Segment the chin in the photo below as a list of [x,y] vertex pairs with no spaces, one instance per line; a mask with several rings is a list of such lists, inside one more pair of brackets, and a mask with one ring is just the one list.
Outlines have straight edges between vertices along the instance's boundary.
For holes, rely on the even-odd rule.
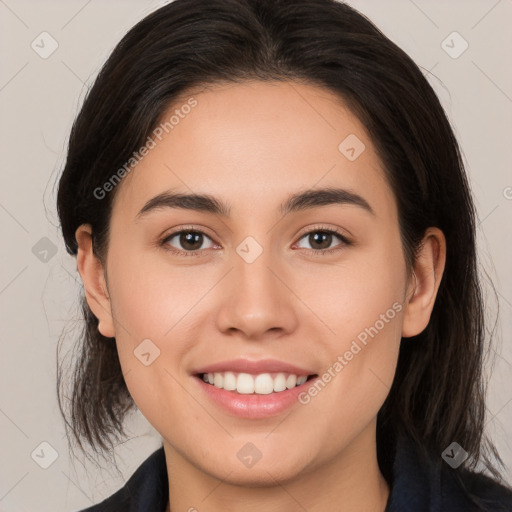
[[294,479],[302,473],[311,470],[312,460],[300,459],[300,454],[294,451],[294,444],[289,447],[281,445],[281,450],[267,441],[267,447],[261,449],[255,448],[259,441],[242,441],[244,442],[235,442],[237,449],[225,448],[219,453],[209,453],[207,459],[198,461],[197,467],[215,478],[232,485],[238,485],[252,487],[263,487],[274,486],[278,483],[284,483]]

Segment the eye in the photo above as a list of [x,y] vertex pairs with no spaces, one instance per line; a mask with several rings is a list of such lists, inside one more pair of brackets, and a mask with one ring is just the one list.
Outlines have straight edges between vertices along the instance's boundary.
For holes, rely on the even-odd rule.
[[[212,248],[213,242],[211,238],[203,232],[195,229],[182,229],[171,234],[164,238],[161,243],[165,247],[172,252],[188,255],[195,255],[204,249]],[[204,246],[205,241],[209,241],[211,245]]]
[[[181,229],[170,234],[161,241],[161,245],[167,250],[179,255],[192,256],[201,256],[202,250],[214,248],[215,244],[212,239],[201,230],[193,229]],[[320,228],[316,228],[305,233],[301,236],[297,245],[301,248],[315,255],[325,255],[341,249],[346,246],[351,245],[351,242],[340,232],[334,229]],[[310,248],[304,246],[304,242],[310,245]],[[333,247],[332,243],[338,241]]]
[[[336,230],[321,228],[317,228],[302,235],[298,243],[299,247],[304,248],[315,254],[321,254],[330,253],[334,251],[342,249],[345,246],[350,245],[350,241],[341,233]],[[310,248],[304,247],[303,242],[310,245]],[[332,247],[332,243],[337,241],[339,242]]]

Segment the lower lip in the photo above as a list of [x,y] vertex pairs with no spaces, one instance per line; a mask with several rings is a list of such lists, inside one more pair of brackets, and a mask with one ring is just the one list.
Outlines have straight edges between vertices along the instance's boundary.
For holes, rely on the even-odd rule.
[[278,415],[292,406],[293,404],[298,402],[298,395],[306,390],[318,377],[310,379],[300,386],[280,392],[276,392],[264,395],[256,394],[240,394],[234,391],[225,390],[204,382],[201,377],[195,376],[195,379],[209,398],[225,410],[230,413],[238,417],[251,419],[266,418]]

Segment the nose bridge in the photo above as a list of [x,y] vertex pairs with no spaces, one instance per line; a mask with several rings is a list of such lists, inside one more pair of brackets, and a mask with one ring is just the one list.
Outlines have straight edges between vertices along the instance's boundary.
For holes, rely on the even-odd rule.
[[[255,314],[259,309],[261,315],[266,310],[270,311],[277,306],[282,299],[279,287],[283,285],[278,281],[270,270],[272,267],[276,267],[276,258],[272,255],[272,251],[269,249],[262,250],[260,253],[250,240],[240,245],[237,249],[237,254],[238,262],[235,257],[234,267],[235,289],[235,293],[237,297],[237,304],[241,305],[240,309],[244,308],[253,309]],[[248,248],[249,249],[246,253],[242,252]]]
[[218,318],[220,329],[224,330],[235,329],[242,332],[248,337],[259,337],[269,329],[289,331],[295,327],[297,318],[295,314],[292,295],[282,281],[286,281],[284,276],[278,279],[280,264],[270,248],[265,248],[252,237],[247,237],[236,249],[236,253],[233,253],[233,269],[230,273],[230,293],[225,294],[222,300]]
[[240,295],[239,300],[247,298],[253,301],[261,301],[266,304],[276,299],[279,293],[278,286],[280,284],[273,274],[270,269],[276,266],[275,258],[272,257],[270,250],[265,250],[253,261],[248,261],[241,257],[238,262],[235,259],[235,266],[234,271],[237,284],[235,288]]

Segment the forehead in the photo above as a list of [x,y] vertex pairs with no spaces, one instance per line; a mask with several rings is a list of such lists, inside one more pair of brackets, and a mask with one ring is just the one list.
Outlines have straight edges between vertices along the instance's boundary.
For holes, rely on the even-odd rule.
[[[114,210],[120,209],[134,217],[147,200],[164,191],[172,189],[188,193],[206,193],[226,199],[240,213],[249,213],[266,205],[281,203],[284,197],[297,190],[319,187],[341,187],[359,193],[364,193],[370,202],[381,203],[381,208],[394,209],[393,193],[387,184],[381,162],[363,125],[338,96],[326,89],[294,82],[245,82],[241,84],[216,85],[184,95],[162,117],[162,123],[172,121],[172,128],[158,140],[154,137],[155,145],[123,180],[117,193]],[[191,97],[194,101],[194,108],[183,108]]]

